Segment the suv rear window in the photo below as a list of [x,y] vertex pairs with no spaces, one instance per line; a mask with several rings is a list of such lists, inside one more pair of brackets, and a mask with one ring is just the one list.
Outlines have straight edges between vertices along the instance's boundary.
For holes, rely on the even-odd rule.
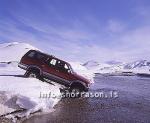
[[49,58],[47,56],[41,53],[34,51],[29,52],[27,55],[29,58],[33,58],[40,61],[45,61]]
[[33,58],[35,57],[36,53],[35,51],[31,51],[28,55],[28,57]]

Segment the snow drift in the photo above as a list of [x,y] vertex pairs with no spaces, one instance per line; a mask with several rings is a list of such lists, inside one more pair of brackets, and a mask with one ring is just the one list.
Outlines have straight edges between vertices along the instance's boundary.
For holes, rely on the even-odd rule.
[[[36,79],[30,78],[21,78],[10,76],[1,76],[0,79],[0,93],[5,92],[7,100],[4,101],[3,106],[12,109],[4,112],[10,113],[10,110],[12,113],[12,110],[25,109],[26,111],[24,115],[23,113],[23,116],[27,116],[31,113],[35,112],[39,110],[46,111],[52,109],[55,104],[59,101],[60,93],[59,88],[46,83],[42,83],[42,82]],[[56,96],[56,98],[52,97],[46,98],[40,98],[40,93],[48,94],[53,92]],[[16,109],[16,105],[18,106]],[[14,100],[16,101],[13,101]]]

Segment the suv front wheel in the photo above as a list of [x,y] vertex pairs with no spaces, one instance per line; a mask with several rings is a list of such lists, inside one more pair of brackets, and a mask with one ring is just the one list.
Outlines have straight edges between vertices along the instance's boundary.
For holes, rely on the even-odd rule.
[[75,95],[76,96],[71,98],[76,98],[81,97],[81,93],[84,92],[83,88],[79,86],[72,86],[74,87],[70,87],[69,92]]

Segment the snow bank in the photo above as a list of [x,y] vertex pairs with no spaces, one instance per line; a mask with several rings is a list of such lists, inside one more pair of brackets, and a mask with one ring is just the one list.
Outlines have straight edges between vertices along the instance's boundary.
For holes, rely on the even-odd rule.
[[[14,109],[15,109],[14,105],[18,105],[19,107],[27,110],[26,114],[23,114],[26,116],[30,114],[31,113],[38,111],[38,110],[47,111],[53,108],[53,107],[60,99],[61,98],[57,98],[61,95],[60,92],[59,87],[54,86],[47,83],[45,83],[33,78],[25,78],[9,76],[1,76],[0,79],[0,92],[4,92],[9,95],[7,95],[8,100],[10,100],[10,103],[16,103],[14,104],[9,105],[9,108]],[[57,95],[56,99],[53,95],[53,97],[44,98],[40,98],[41,93],[44,94],[48,94],[53,93],[56,97]],[[13,98],[17,98],[15,102],[12,102]],[[4,103],[4,107],[7,107],[7,105],[8,104]]]
[[7,97],[5,92],[1,92],[0,90],[0,116],[4,115],[8,113],[16,111],[15,110],[15,109],[10,108],[6,105],[5,104],[6,100],[7,102]]
[[22,75],[26,72],[18,67],[18,62],[0,62],[0,75],[18,75],[22,74]]
[[16,111],[14,110],[16,109],[9,108],[9,107],[2,104],[0,104],[0,116],[1,116],[10,112]]

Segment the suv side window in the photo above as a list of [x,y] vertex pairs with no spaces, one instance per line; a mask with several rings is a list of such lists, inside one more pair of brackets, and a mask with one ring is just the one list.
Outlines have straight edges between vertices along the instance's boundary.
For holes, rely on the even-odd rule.
[[71,70],[67,64],[66,63],[64,67],[66,72],[71,73]]
[[49,63],[50,66],[55,66],[57,61],[56,59],[51,59]]
[[59,71],[65,72],[69,72],[69,69],[66,63],[62,61],[57,61],[57,62],[56,66]]
[[69,73],[70,70],[68,66],[65,62],[52,58],[51,60],[50,58],[49,65],[51,67],[55,67],[53,68],[60,70],[58,71]]

